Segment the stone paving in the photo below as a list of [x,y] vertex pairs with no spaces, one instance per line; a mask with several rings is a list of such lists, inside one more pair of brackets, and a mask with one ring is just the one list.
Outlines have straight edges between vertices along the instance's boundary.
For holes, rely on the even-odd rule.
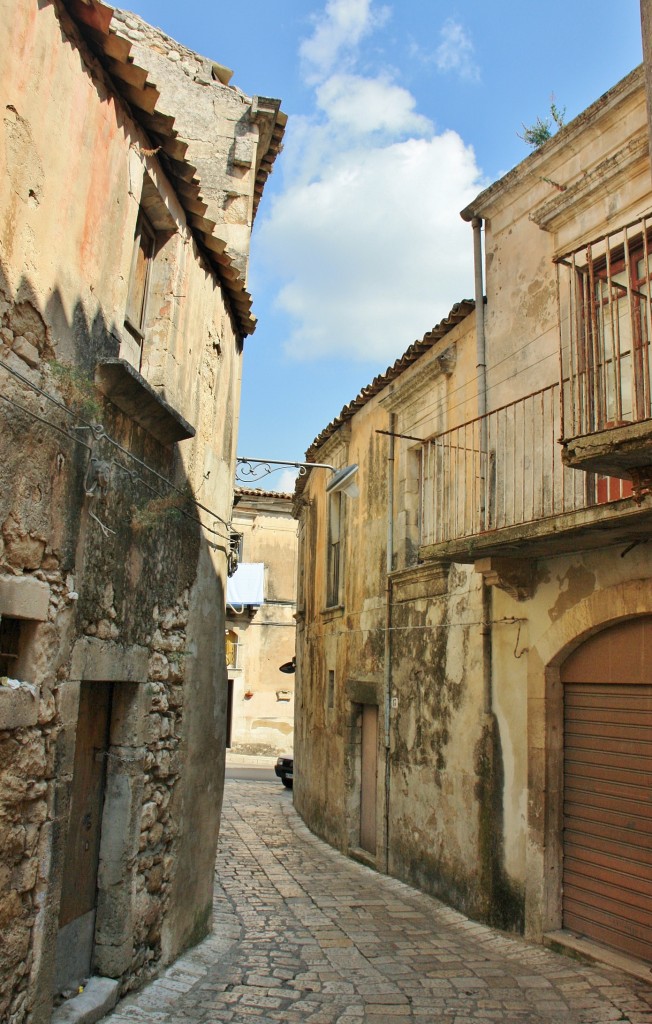
[[109,1024],[182,1024],[188,1022],[247,1024],[396,1024],[409,1020],[429,1024],[496,1024],[601,1024],[614,1021],[632,1024],[652,1024],[652,988],[613,969],[578,962],[472,922],[428,896],[342,857],[308,832],[291,805],[291,793],[274,783],[227,781],[216,877],[214,933],[138,994],[125,998],[105,1020]]

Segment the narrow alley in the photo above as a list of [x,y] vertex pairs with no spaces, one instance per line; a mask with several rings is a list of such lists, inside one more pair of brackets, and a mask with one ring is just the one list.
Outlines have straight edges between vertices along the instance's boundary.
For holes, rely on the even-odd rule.
[[106,1019],[107,1024],[180,1024],[186,1022],[249,1024],[350,1024],[415,1021],[466,1024],[497,1021],[524,1024],[597,1024],[610,1021],[638,1024],[652,1023],[652,988],[607,967],[583,964],[472,922],[428,896],[348,860],[313,836],[294,812],[290,793],[271,783],[227,780],[216,876],[214,932],[140,993],[124,999]]

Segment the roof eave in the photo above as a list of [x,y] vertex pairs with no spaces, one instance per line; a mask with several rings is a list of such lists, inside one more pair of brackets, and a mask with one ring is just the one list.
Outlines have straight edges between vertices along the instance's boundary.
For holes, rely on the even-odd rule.
[[[157,106],[159,95],[155,85],[149,80],[147,70],[138,67],[131,56],[131,43],[111,29],[114,8],[98,0],[62,0],[91,49],[100,60],[117,93],[128,106],[134,119],[160,151],[158,155],[186,216],[189,227],[197,239],[202,253],[217,275],[227,296],[237,334],[243,339],[254,332],[257,321],[252,312],[252,298],[245,286],[245,282],[223,242],[215,232],[215,224],[203,217],[206,207],[201,194],[201,183],[197,177],[197,170],[186,158],[187,143],[178,137],[174,127],[174,117],[159,110]],[[272,165],[279,151],[287,117],[280,110],[280,101],[269,101],[276,104],[274,123],[257,178],[254,201],[257,206]]]

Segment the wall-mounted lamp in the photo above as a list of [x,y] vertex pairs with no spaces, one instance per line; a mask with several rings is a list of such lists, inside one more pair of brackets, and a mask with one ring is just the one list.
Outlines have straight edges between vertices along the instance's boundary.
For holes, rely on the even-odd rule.
[[354,464],[338,470],[326,486],[326,493],[343,493],[351,498],[356,498],[360,495],[356,480],[358,470],[358,466]]

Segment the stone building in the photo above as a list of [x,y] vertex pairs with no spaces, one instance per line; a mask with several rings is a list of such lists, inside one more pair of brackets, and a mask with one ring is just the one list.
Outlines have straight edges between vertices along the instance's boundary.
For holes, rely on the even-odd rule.
[[338,848],[434,894],[478,920],[619,962],[648,977],[652,953],[650,840],[652,767],[652,551],[647,543],[652,515],[652,421],[650,368],[652,245],[652,200],[643,72],[637,69],[472,203],[461,215],[473,225],[477,302],[465,301],[362,393],[319,435],[307,453],[309,461],[359,465],[360,498],[349,502],[328,494],[321,475],[312,472],[298,487],[299,565],[294,802],[309,825]]
[[239,565],[227,583],[226,641],[228,681],[227,748],[236,753],[268,756],[292,753],[294,721],[294,674],[291,670],[295,652],[297,523],[293,516],[291,495],[255,489],[236,488],[232,523],[239,542]]
[[222,793],[227,684],[222,640],[243,342],[255,327],[246,280],[251,225],[286,122],[276,100],[247,96],[229,83],[229,70],[187,50],[137,18],[94,0],[1,0],[5,44],[0,55],[3,124],[0,136],[0,749],[0,1020],[14,1024],[48,1022],[57,994],[97,975],[85,993],[126,991],[206,933],[210,923],[213,868]]

